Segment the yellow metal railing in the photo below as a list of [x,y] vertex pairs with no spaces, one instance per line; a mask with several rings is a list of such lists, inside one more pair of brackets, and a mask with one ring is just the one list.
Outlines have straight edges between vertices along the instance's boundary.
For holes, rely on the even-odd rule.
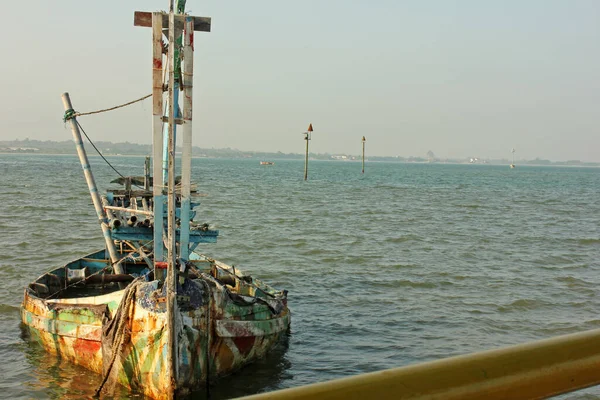
[[288,389],[245,397],[244,400],[296,399],[339,400],[356,399],[487,399],[541,399],[600,384],[600,329],[596,329],[523,344],[391,369]]

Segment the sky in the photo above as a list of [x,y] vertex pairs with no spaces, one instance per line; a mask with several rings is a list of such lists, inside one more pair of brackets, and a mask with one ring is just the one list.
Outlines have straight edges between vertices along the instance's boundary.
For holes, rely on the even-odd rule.
[[[293,153],[304,153],[303,133],[311,122],[314,128],[310,152],[360,155],[362,135],[366,137],[366,156],[424,156],[431,150],[438,158],[478,158],[511,159],[511,148],[516,148],[515,159],[575,160],[600,162],[600,0],[515,0],[493,1],[467,0],[314,0],[294,1],[268,0],[188,0],[187,10],[193,15],[212,17],[212,33],[196,32],[195,57],[193,144],[205,148],[234,148],[239,150]],[[62,121],[61,93],[69,91],[75,110],[82,112],[106,108],[151,94],[151,29],[133,26],[133,11],[154,11],[168,9],[168,0],[28,1],[25,10],[19,1],[3,2],[0,78],[1,139],[69,140],[72,134]],[[93,140],[151,143],[151,99],[122,110],[78,119]]]

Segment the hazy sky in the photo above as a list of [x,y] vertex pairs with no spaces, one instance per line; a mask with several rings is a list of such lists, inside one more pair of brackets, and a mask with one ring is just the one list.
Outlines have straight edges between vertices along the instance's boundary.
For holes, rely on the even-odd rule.
[[[600,0],[411,1],[389,0],[307,0],[303,1],[261,0],[188,0],[187,9],[194,15],[213,17],[212,33],[196,33],[194,113],[194,144],[203,147],[303,153],[302,133],[311,121],[315,129],[310,151],[359,154],[361,136],[367,136],[367,155],[424,156],[430,149],[439,157],[511,158],[510,150],[515,146],[517,159],[547,158],[555,161],[573,159],[600,162]],[[3,1],[0,84],[2,88],[0,140],[20,138],[62,140],[72,138],[61,120],[63,112],[60,94],[69,91],[76,111],[91,111],[129,101],[151,92],[151,29],[132,26],[134,10],[154,11],[168,8],[168,0],[28,1],[26,7],[18,1]],[[80,121],[92,139],[151,143],[151,102],[147,100],[130,108],[98,116],[81,117]]]

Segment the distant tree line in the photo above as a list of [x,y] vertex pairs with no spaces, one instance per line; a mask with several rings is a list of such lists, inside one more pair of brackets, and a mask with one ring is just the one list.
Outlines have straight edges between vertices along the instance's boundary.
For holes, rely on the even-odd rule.
[[[73,142],[69,140],[61,141],[49,141],[31,140],[27,138],[22,140],[18,139],[5,141],[0,141],[0,153],[28,153],[51,154],[76,154]],[[266,160],[297,159],[302,160],[305,156],[300,153],[264,152],[244,151],[229,148],[219,149],[210,148],[210,149],[193,146],[192,155],[196,157],[227,158],[235,158],[239,159],[248,158]],[[131,143],[127,141],[116,143],[105,141],[98,141],[94,143],[103,155],[152,155],[152,145]],[[377,156],[367,156],[368,161],[406,162],[411,163],[458,163],[463,164],[472,163],[473,158],[457,159],[446,159],[436,158],[434,152],[429,150],[425,157]],[[600,163],[592,163],[575,160],[556,162],[544,159],[537,158],[533,160],[517,160],[516,165],[600,166]],[[340,159],[341,155],[346,160],[360,160],[360,156],[355,155],[320,153],[310,153],[311,159],[322,160]],[[478,164],[507,165],[511,162],[506,159],[476,159]],[[87,146],[90,155],[96,154],[92,147]],[[182,151],[179,147],[176,151]]]

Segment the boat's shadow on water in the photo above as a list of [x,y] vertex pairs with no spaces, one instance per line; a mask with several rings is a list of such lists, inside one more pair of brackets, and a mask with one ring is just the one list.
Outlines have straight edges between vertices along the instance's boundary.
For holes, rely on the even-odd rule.
[[[72,399],[91,398],[95,393],[95,389],[101,384],[101,376],[84,368],[46,352],[42,347],[31,338],[29,331],[25,326],[21,324],[21,337],[25,343],[24,351],[27,362],[31,365],[35,379],[24,384],[33,397],[46,397],[54,399]],[[219,379],[211,384],[208,392],[204,386],[191,393],[186,399],[207,399],[214,400],[234,398],[278,389],[282,381],[291,379],[287,371],[291,368],[291,363],[286,356],[289,345],[289,333],[287,333],[265,357],[244,367],[233,374]],[[145,399],[146,397],[117,386],[112,394],[111,399]]]
[[288,371],[291,367],[291,363],[286,355],[289,345],[290,333],[288,332],[269,352],[265,357],[242,368],[231,375],[221,378],[211,384],[208,393],[205,387],[193,392],[185,399],[207,399],[214,400],[235,398],[279,389],[282,381],[292,379]]

